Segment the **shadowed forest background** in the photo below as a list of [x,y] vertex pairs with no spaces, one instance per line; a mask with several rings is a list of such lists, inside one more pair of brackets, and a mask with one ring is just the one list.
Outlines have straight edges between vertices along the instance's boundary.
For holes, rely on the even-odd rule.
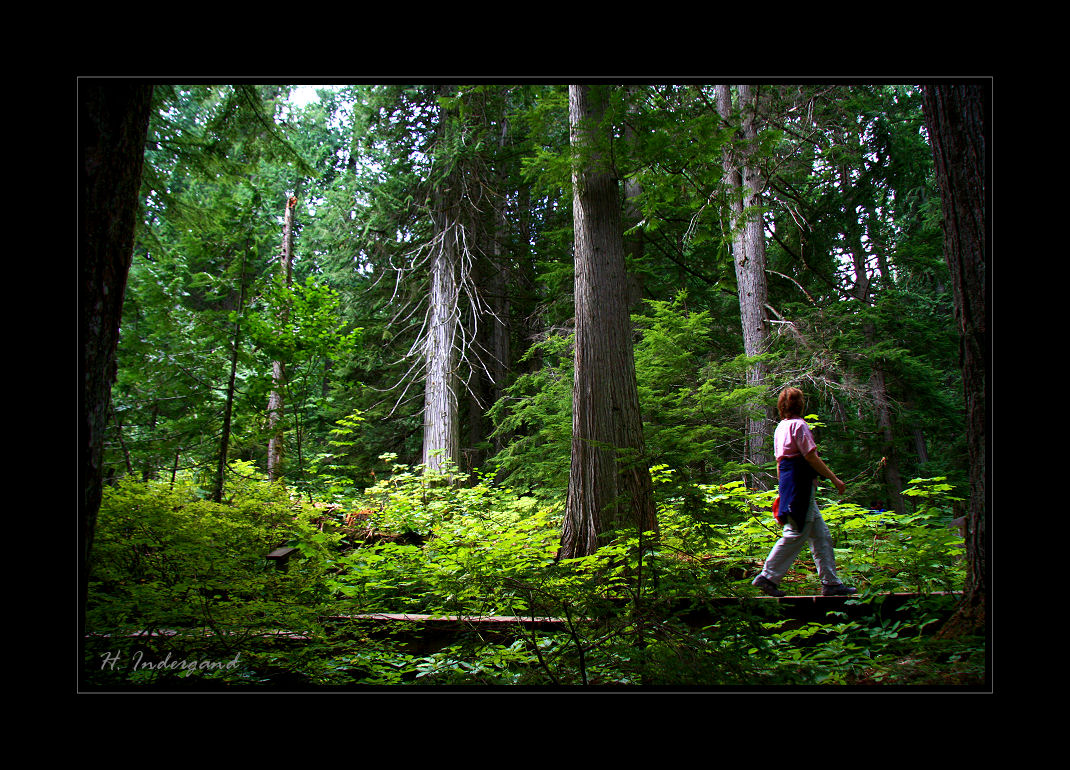
[[[174,85],[81,82],[85,502],[82,593],[85,687],[352,687],[394,685],[812,686],[902,684],[973,687],[985,682],[984,376],[986,363],[983,145],[979,179],[955,174],[978,159],[942,143],[969,135],[948,93],[911,84],[322,85],[311,100],[291,85]],[[805,622],[748,606],[752,577],[778,533],[769,510],[777,487],[771,446],[777,393],[788,384],[803,389],[822,457],[848,485],[841,500],[827,484],[818,491],[842,572],[862,591],[835,615]],[[459,617],[455,633],[433,645],[413,616]],[[789,575],[791,593],[812,594],[817,581],[804,555]],[[152,659],[236,662],[193,670],[129,665]],[[529,618],[529,624],[488,629],[464,618]],[[955,238],[980,211],[980,244]],[[408,612],[408,624],[373,617]],[[910,595],[893,610],[885,596]]]

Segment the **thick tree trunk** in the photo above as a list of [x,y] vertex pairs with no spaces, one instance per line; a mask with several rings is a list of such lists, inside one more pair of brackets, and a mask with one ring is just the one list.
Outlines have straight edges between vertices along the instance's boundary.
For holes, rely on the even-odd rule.
[[[770,328],[767,309],[768,293],[766,266],[764,225],[761,210],[761,176],[752,158],[757,133],[755,123],[756,97],[749,85],[738,85],[740,133],[742,141],[737,148],[726,144],[722,160],[725,184],[729,197],[730,223],[745,356],[757,356],[768,351],[770,339]],[[754,416],[748,417],[745,460],[756,465],[765,464],[772,459],[768,446],[773,426],[772,414],[764,403],[753,405]],[[737,119],[732,105],[731,86],[718,84],[715,89],[717,111],[727,125],[733,125]],[[764,389],[768,368],[764,363],[756,362],[747,369],[747,387]],[[754,481],[759,487],[767,485],[761,477],[755,477]]]
[[81,584],[83,610],[88,588],[88,574],[97,515],[102,497],[103,477],[103,440],[109,413],[121,316],[137,221],[144,150],[152,98],[151,85],[110,81],[83,82],[79,88],[80,110],[79,115],[81,178],[79,222],[80,234],[80,336],[83,384],[80,433],[83,497],[80,524],[82,545]]
[[428,329],[424,353],[426,364],[424,406],[423,464],[428,471],[441,472],[448,461],[457,461],[459,449],[459,424],[456,369],[457,363],[456,339],[458,324],[458,287],[456,273],[457,249],[456,234],[458,225],[456,207],[449,205],[441,190],[436,196],[435,227],[435,244],[431,264]]
[[[284,394],[286,386],[286,367],[284,361],[276,360],[273,364],[273,388],[269,396],[267,419],[268,429],[270,433],[267,456],[267,469],[269,481],[280,480],[285,438],[283,426],[284,408]],[[297,197],[289,197],[285,207],[281,250],[279,256],[279,271],[284,287],[289,288],[292,283],[292,253],[294,214],[297,201]],[[288,323],[289,309],[284,305],[280,310],[280,323],[284,324]]]
[[986,462],[986,391],[988,354],[986,264],[986,132],[988,128],[988,98],[984,85],[927,85],[923,90],[925,117],[934,157],[937,182],[941,191],[945,255],[953,282],[956,319],[959,328],[966,412],[966,430],[970,469],[970,491],[966,538],[968,568],[963,604],[944,630],[948,633],[983,631],[987,615]]
[[570,85],[570,125],[575,156],[573,173],[575,248],[575,379],[573,395],[573,429],[570,477],[559,557],[568,558],[593,554],[609,531],[631,525],[648,532],[657,528],[645,451],[636,381],[622,235],[621,205],[618,180],[596,145],[603,111],[600,88]]

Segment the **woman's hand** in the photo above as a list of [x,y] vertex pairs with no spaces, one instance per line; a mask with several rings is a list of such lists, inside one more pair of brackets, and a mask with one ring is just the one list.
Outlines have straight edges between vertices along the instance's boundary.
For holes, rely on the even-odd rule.
[[846,486],[826,465],[820,457],[815,448],[805,455],[805,458],[819,476],[829,479],[835,486],[841,496],[845,493]]

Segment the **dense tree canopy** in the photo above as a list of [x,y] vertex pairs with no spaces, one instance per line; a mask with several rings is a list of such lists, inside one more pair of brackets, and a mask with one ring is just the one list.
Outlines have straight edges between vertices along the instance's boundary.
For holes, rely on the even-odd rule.
[[[311,491],[324,453],[350,468],[358,485],[385,468],[382,453],[421,462],[428,367],[443,364],[456,425],[452,460],[462,467],[493,468],[548,495],[562,494],[572,327],[571,181],[566,88],[559,86],[352,86],[323,88],[318,99],[298,106],[285,99],[290,87],[158,86],[147,146],[143,212],[124,313],[119,372],[107,448],[107,474],[166,474],[181,469],[216,469],[229,402],[227,458],[265,462],[272,359],[289,358],[286,479]],[[646,391],[643,406],[649,449],[655,457],[687,444],[682,474],[696,481],[731,477],[760,455],[748,449],[748,428],[784,384],[802,385],[821,420],[825,450],[855,483],[853,495],[873,506],[895,506],[905,477],[941,473],[963,483],[966,471],[950,283],[940,241],[939,206],[918,89],[907,85],[838,86],[749,85],[748,108],[719,112],[715,87],[655,85],[614,89],[608,109],[615,174],[629,184],[628,263],[638,346],[660,360],[639,360],[639,382],[650,381],[649,364],[680,386]],[[732,244],[738,230],[731,203],[745,192],[725,176],[723,160],[745,152],[764,237],[766,342],[745,352]],[[677,307],[676,324],[699,318],[683,348],[653,350],[658,308]],[[292,287],[274,283],[286,200],[296,197]],[[328,442],[336,420],[361,412],[362,433],[341,458]],[[301,313],[280,330],[273,306],[294,301],[279,292],[302,296]],[[454,330],[441,354],[430,347],[446,319]],[[673,431],[663,429],[665,414],[678,412]],[[445,299],[436,275],[450,280]]]

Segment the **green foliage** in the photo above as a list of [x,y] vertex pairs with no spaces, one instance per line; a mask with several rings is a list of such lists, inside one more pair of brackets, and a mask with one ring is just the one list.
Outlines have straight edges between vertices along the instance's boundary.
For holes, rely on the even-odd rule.
[[644,420],[644,431],[648,455],[652,465],[667,465],[676,471],[672,485],[698,484],[722,476],[732,477],[735,473],[732,458],[740,456],[734,449],[742,438],[749,404],[765,396],[761,390],[746,386],[746,370],[756,357],[735,356],[717,361],[712,356],[710,312],[687,309],[687,292],[678,292],[671,301],[647,300],[648,313],[632,317],[641,335],[635,347],[636,374]]
[[[340,296],[337,291],[323,284],[313,276],[308,276],[305,281],[287,285],[278,276],[270,285],[264,297],[264,307],[257,312],[248,314],[246,320],[251,338],[270,360],[280,360],[292,365],[317,355],[333,360],[341,360],[351,352],[363,330],[359,328],[346,330],[347,324],[340,314]],[[284,316],[286,321],[282,326],[278,320]]]
[[568,90],[565,86],[539,87],[539,98],[519,115],[527,131],[534,137],[533,146],[529,154],[521,160],[522,171],[525,181],[533,185],[536,192],[553,197],[564,196],[567,201],[571,195],[571,161],[569,153]]
[[359,430],[365,420],[361,410],[355,410],[350,414],[335,421],[336,426],[330,430],[329,435],[334,436],[327,443],[331,450],[315,454],[310,461],[310,471],[317,479],[316,488],[320,495],[333,502],[338,502],[356,497],[361,492],[357,481],[352,474],[352,463],[347,461],[352,448],[358,444]]
[[467,485],[467,477],[449,466],[440,474],[395,464],[392,475],[370,487],[354,505],[376,512],[370,523],[381,532],[417,535],[423,547],[393,541],[360,548],[341,559],[347,569],[332,585],[346,596],[359,599],[361,606],[371,611],[406,611],[432,613],[518,614],[530,608],[520,589],[511,583],[551,562],[557,546],[559,520],[553,519],[553,508],[541,508],[534,499],[482,481]]
[[873,591],[915,591],[920,592],[961,590],[965,577],[965,557],[963,537],[954,522],[953,504],[961,499],[951,494],[955,490],[941,477],[931,479],[913,479],[904,494],[907,498],[919,501],[914,510],[900,517],[889,511],[869,511],[851,503],[833,504],[821,510],[838,544],[837,559],[844,569],[862,578]]
[[[173,650],[188,645],[206,654],[223,655],[239,650],[278,630],[299,634],[318,634],[319,618],[329,597],[325,584],[332,537],[312,526],[313,509],[290,500],[281,485],[265,483],[247,463],[232,467],[237,482],[228,490],[231,499],[225,504],[210,503],[191,477],[181,477],[174,486],[159,482],[141,482],[129,478],[105,490],[95,539],[87,617],[87,633],[112,635],[116,642],[131,634],[164,634]],[[299,550],[283,571],[265,557],[280,546],[294,546]],[[237,669],[212,673],[239,680],[250,673],[246,663]]]
[[[115,433],[105,459],[108,475],[136,472],[147,478],[218,462],[224,403],[230,401],[229,456],[248,458],[257,451],[269,373],[250,346],[247,313],[260,291],[271,289],[264,266],[276,255],[280,236],[279,215],[303,168],[273,118],[280,92],[275,86],[178,86],[159,90],[149,130],[143,188],[145,211],[126,288],[122,332],[118,350],[119,373],[113,393]],[[234,390],[228,388],[232,360],[236,365]]]
[[541,360],[541,366],[531,373],[520,375],[508,389],[505,397],[492,406],[490,413],[495,425],[494,436],[509,436],[510,442],[492,461],[509,485],[543,490],[552,494],[567,487],[571,446],[573,362],[573,336],[552,336],[530,348],[521,363],[534,359]]
[[931,634],[954,611],[955,597],[943,595],[923,595],[913,599],[897,612],[884,612],[880,598],[848,600],[848,607],[868,609],[849,620],[843,611],[839,622],[811,622],[794,628],[784,621],[767,622],[764,650],[769,653],[775,679],[797,684],[838,685],[914,685],[947,686],[976,685],[985,680],[985,639],[973,637],[942,639]]

